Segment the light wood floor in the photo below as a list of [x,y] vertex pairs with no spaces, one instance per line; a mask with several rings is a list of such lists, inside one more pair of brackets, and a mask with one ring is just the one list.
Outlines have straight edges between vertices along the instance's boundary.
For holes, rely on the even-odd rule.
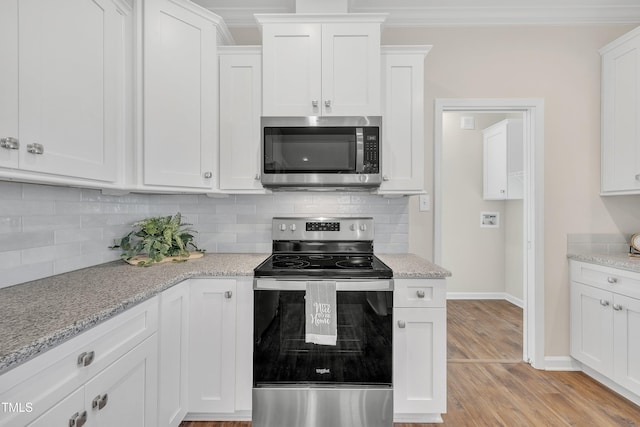
[[[640,408],[580,372],[559,372],[535,370],[522,361],[522,310],[506,301],[481,301],[449,300],[448,305],[448,412],[443,415],[444,424],[395,424],[394,427],[434,427],[443,426],[460,427],[469,426],[488,427],[541,426],[558,427],[562,426],[593,427],[640,426]],[[183,422],[180,427],[251,427],[249,422]]]

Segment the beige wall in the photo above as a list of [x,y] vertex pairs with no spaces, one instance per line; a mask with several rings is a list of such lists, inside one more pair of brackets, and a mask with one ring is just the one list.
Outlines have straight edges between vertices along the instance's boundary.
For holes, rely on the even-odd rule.
[[[619,197],[600,198],[599,193],[600,148],[600,59],[598,49],[634,27],[630,25],[581,25],[577,26],[526,26],[427,28],[386,28],[383,33],[383,45],[430,44],[433,48],[426,60],[425,92],[426,162],[426,187],[433,195],[433,104],[435,98],[543,98],[545,103],[545,245],[545,355],[550,356],[566,356],[569,352],[569,295],[566,253],[566,237],[568,233],[629,233],[640,230],[640,197]],[[417,198],[413,197],[410,204],[410,251],[432,260],[433,248],[433,212],[418,212]],[[258,33],[255,29],[247,30],[233,29],[234,36],[239,44],[260,44]]]

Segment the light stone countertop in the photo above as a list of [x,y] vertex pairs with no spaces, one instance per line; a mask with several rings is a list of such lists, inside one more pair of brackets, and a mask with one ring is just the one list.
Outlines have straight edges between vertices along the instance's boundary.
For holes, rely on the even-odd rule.
[[594,253],[590,254],[570,254],[572,253],[566,255],[570,259],[583,262],[605,266],[636,272],[640,273],[640,258],[634,257],[629,257],[627,253],[603,254]]
[[[0,289],[0,374],[13,368],[125,310],[160,293],[173,285],[192,277],[232,277],[253,276],[253,269],[267,258],[270,254],[233,254],[211,253],[201,258],[182,263],[166,263],[143,267],[132,266],[122,261],[115,261],[18,285]],[[394,272],[394,278],[421,278],[432,279],[449,277],[450,272],[413,254],[384,254],[378,255]]]

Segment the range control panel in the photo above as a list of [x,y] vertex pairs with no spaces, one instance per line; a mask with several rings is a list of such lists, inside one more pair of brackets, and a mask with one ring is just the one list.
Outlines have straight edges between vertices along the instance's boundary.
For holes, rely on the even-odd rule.
[[305,241],[310,240],[314,241],[331,240],[373,240],[374,236],[374,221],[372,217],[327,218],[306,218],[284,217],[277,217],[272,219],[272,240],[301,240]]

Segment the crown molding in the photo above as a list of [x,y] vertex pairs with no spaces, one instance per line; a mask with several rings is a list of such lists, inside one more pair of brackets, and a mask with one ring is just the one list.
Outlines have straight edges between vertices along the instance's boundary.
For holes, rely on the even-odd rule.
[[[536,6],[534,2],[529,6],[501,6],[443,7],[430,6],[420,7],[352,7],[349,13],[384,13],[389,14],[384,25],[388,27],[403,27],[472,26],[533,25],[571,25],[594,24],[640,24],[640,5],[617,5],[605,4],[604,0],[599,3],[582,6],[573,5],[567,6]],[[267,6],[259,9],[236,7],[210,9],[215,13],[221,16],[229,27],[256,27],[255,14],[293,14],[293,10],[280,6]],[[196,2],[203,2],[206,0],[196,0]]]

